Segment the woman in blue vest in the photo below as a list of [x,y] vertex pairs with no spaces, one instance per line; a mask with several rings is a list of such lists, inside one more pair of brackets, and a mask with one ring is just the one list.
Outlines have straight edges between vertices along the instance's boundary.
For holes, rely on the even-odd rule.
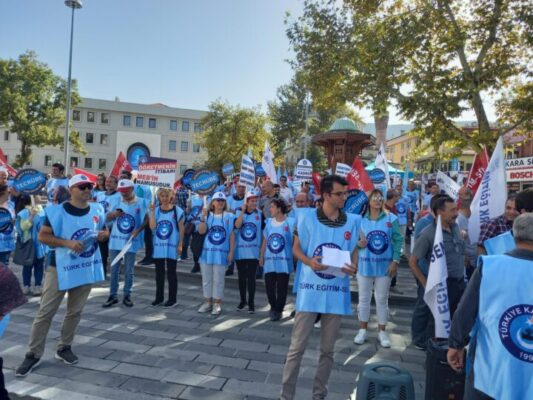
[[10,253],[15,249],[15,234],[14,223],[15,217],[14,206],[9,200],[9,188],[5,183],[0,186],[0,262],[8,266],[9,258]]
[[358,257],[359,257],[357,278],[359,295],[358,314],[360,329],[354,339],[354,343],[363,344],[366,340],[370,309],[370,305],[373,289],[375,298],[379,330],[378,338],[381,346],[387,349],[391,345],[389,337],[385,330],[388,316],[388,300],[391,277],[396,276],[397,268],[399,263],[403,238],[401,234],[397,218],[394,214],[387,212],[384,208],[384,198],[381,190],[375,189],[369,194],[369,209],[362,220],[361,225],[360,239],[358,243]]
[[281,319],[287,296],[289,278],[291,270],[293,269],[293,256],[292,252],[293,236],[295,225],[295,220],[291,218],[287,218],[288,205],[282,198],[275,198],[270,203],[270,212],[272,217],[268,219],[263,234],[264,239],[261,249],[260,265],[264,267],[265,285],[268,299],[270,306],[270,315],[271,321],[278,321]]
[[[248,312],[252,315],[255,311],[255,301],[256,275],[259,260],[264,222],[263,214],[257,208],[257,195],[253,192],[247,192],[245,198],[245,206],[235,212],[237,217],[235,224],[236,249],[235,257],[238,273],[240,297],[240,302],[237,307],[237,311],[242,311],[247,304],[248,306]],[[246,294],[248,289],[248,302]]]
[[[34,252],[33,262],[23,266],[22,274],[23,280],[24,294],[32,294],[35,296],[40,296],[42,292],[42,283],[44,268],[45,247],[38,239],[38,234],[43,224],[45,215],[42,206],[31,206],[31,198],[26,195],[22,195],[19,206],[24,207],[17,215],[16,222],[16,228],[19,242],[25,243],[31,239]],[[31,280],[32,270],[34,275],[34,286],[31,290]]]
[[[153,256],[155,263],[156,294],[152,306],[162,305],[167,308],[176,306],[177,288],[177,257],[181,252],[183,243],[184,231],[184,212],[180,207],[173,205],[174,193],[172,189],[166,188],[160,188],[157,192],[157,197],[159,201],[159,205],[157,208],[153,203],[150,207],[149,220],[149,225],[153,232],[153,245],[154,247]],[[168,299],[164,304],[165,268],[167,277],[169,294]]]
[[223,298],[225,273],[227,267],[233,260],[235,246],[234,229],[235,216],[227,211],[226,196],[221,192],[216,192],[212,197],[208,213],[206,207],[202,211],[202,216],[198,224],[198,231],[201,235],[206,234],[200,259],[203,293],[205,300],[198,310],[199,313],[205,313],[211,311],[211,315],[218,315],[222,312],[221,303]]

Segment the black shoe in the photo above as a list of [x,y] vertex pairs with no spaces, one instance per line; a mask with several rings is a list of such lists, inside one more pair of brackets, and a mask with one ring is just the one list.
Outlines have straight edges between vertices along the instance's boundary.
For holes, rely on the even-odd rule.
[[36,358],[33,353],[27,353],[22,363],[16,370],[15,375],[18,377],[24,377],[31,373],[33,369],[37,367],[40,362],[40,358]]
[[108,308],[112,306],[113,305],[118,303],[118,299],[114,296],[109,296],[108,300],[101,306],[104,308]]
[[229,269],[227,271],[226,269],[225,276],[230,276],[234,275],[234,271]]
[[197,264],[195,264],[191,270],[190,272],[192,273],[196,273],[200,272],[200,266]]
[[237,307],[237,311],[242,311],[247,304],[245,303],[247,302],[240,302],[238,306]]
[[171,308],[176,306],[178,302],[174,301],[167,300],[163,305],[164,308]]
[[252,306],[249,306],[248,309],[248,313],[251,314],[255,314],[255,308],[252,304]]
[[294,318],[296,313],[296,312],[297,311],[293,310],[290,315],[291,318]]
[[133,307],[134,303],[131,301],[130,296],[125,296],[123,300],[123,304],[128,307]]
[[144,259],[139,262],[140,265],[151,265],[155,263],[156,262],[152,259]]
[[69,346],[64,346],[64,347],[56,352],[55,357],[56,359],[61,360],[65,363],[70,365],[78,363],[78,357],[71,351],[71,347]]
[[426,351],[426,346],[422,344],[418,343],[413,343],[413,345],[416,349],[424,351]]
[[272,318],[271,316],[271,321],[279,321],[281,318],[281,313],[277,312],[278,311],[273,311]]
[[155,300],[150,304],[155,307],[159,306],[163,304],[163,300]]
[[272,321],[273,316],[274,318],[275,311],[272,309],[270,309],[269,312],[269,317]]

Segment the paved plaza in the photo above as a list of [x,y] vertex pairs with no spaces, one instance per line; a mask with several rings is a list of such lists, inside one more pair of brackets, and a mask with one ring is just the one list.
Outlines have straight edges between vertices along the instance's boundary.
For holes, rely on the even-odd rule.
[[[135,304],[130,310],[121,304],[106,310],[101,307],[108,295],[108,282],[95,286],[84,310],[72,350],[80,357],[79,364],[68,366],[53,358],[65,309],[66,299],[52,324],[41,364],[27,378],[15,378],[14,370],[24,358],[32,321],[38,307],[39,298],[31,297],[29,303],[12,313],[10,325],[0,342],[0,354],[4,359],[7,388],[18,399],[91,400],[106,399],[127,400],[186,399],[273,399],[279,396],[282,370],[291,337],[293,300],[291,296],[282,321],[270,322],[263,282],[259,280],[256,296],[256,315],[235,311],[239,299],[236,277],[228,277],[222,315],[218,317],[196,313],[202,299],[200,274],[190,274],[191,263],[183,262],[177,265],[179,270],[178,306],[170,309],[150,306],[156,292],[152,267],[137,267],[133,300]],[[342,399],[355,398],[354,391],[359,371],[366,362],[388,361],[407,369],[413,375],[417,400],[423,400],[425,373],[425,353],[410,347],[410,323],[415,291],[414,281],[406,264],[402,263],[399,272],[399,286],[405,295],[394,295],[391,300],[389,329],[392,345],[390,349],[380,349],[377,340],[375,310],[369,329],[369,340],[362,347],[353,343],[357,322],[356,315],[343,319],[340,338],[336,345],[335,365],[330,378],[328,399]],[[318,357],[319,329],[315,329],[303,359],[297,394],[297,399],[310,399],[312,384]],[[354,289],[353,311],[356,307],[356,286]],[[14,266],[18,276],[21,268]]]

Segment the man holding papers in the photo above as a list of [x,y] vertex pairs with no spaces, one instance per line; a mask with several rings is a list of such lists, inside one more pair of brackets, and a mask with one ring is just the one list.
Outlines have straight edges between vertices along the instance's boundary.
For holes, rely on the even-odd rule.
[[345,264],[342,270],[346,276],[340,277],[324,272],[329,268],[323,264],[323,248],[331,248],[349,252],[353,256],[361,225],[361,216],[353,214],[347,214],[342,211],[347,195],[347,181],[338,175],[330,175],[321,180],[320,189],[322,196],[323,206],[307,214],[305,218],[298,221],[293,248],[294,256],[303,263],[297,290],[296,313],[290,346],[283,373],[280,399],[293,399],[296,391],[296,383],[302,358],[309,338],[318,312],[322,314],[321,321],[320,356],[313,386],[313,398],[325,398],[327,394],[327,385],[333,364],[333,354],[335,343],[339,335],[341,315],[351,315],[350,282],[349,276],[356,272],[356,263]]

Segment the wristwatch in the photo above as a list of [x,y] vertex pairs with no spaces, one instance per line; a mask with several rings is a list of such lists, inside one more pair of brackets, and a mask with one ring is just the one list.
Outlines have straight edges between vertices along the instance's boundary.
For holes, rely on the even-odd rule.
[[400,261],[398,260],[393,260],[393,262],[399,265]]

